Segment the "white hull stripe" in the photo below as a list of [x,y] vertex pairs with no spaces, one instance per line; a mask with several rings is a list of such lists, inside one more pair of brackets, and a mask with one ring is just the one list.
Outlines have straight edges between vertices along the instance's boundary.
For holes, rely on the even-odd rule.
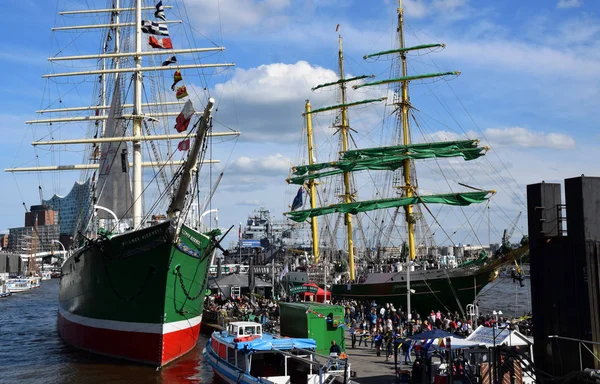
[[134,332],[158,334],[166,334],[191,328],[201,323],[202,315],[185,320],[162,324],[131,322],[111,320],[91,318],[73,314],[65,310],[59,306],[59,314],[67,320],[80,325],[96,328],[128,332]]

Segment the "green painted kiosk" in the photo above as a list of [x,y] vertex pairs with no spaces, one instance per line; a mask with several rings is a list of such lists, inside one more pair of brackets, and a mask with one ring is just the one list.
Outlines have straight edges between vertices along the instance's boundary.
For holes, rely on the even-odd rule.
[[345,307],[312,302],[292,302],[294,303],[280,302],[280,330],[281,336],[305,338],[311,338],[316,340],[318,354],[329,355],[332,340],[335,340],[343,352],[345,349],[344,310]]

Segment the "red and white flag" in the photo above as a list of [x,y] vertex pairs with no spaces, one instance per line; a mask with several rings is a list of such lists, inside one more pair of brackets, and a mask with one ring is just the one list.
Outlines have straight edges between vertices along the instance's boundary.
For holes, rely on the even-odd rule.
[[191,100],[187,100],[180,114],[177,116],[175,128],[178,132],[182,132],[186,130],[190,122],[192,117],[196,111],[194,109],[193,104]]
[[149,45],[154,48],[167,49],[173,49],[172,43],[170,38],[157,38],[153,36],[149,36]]
[[181,151],[185,151],[189,150],[190,146],[190,139],[186,139],[182,141],[178,144],[178,150]]

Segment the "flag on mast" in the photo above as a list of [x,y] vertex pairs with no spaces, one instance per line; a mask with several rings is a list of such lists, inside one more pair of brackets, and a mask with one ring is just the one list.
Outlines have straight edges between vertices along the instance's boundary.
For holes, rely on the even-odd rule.
[[185,131],[189,125],[191,119],[195,112],[192,101],[188,99],[179,115],[177,116],[176,121],[175,129],[179,132]]
[[141,25],[141,32],[156,35],[169,36],[168,28],[166,24],[162,24],[147,20],[142,20]]
[[293,211],[301,207],[302,207],[303,203],[302,197],[303,191],[303,187],[300,187],[292,203],[291,210]]
[[181,151],[185,151],[189,150],[190,146],[190,140],[189,138],[182,141],[178,144],[178,150]]
[[282,271],[280,275],[280,280],[282,280],[289,272],[288,264],[286,264]]
[[171,87],[172,90],[175,91],[175,87],[178,82],[182,80],[182,76],[180,70],[176,70],[173,76],[174,81]]
[[170,38],[164,38],[158,39],[153,36],[149,36],[149,45],[154,48],[167,49],[171,49],[173,48],[172,43]]
[[166,60],[162,63],[162,66],[167,66],[169,65],[177,62],[176,56],[172,56]]
[[158,18],[164,21],[166,21],[166,17],[164,12],[164,8],[161,0],[156,5],[156,10],[154,14],[155,18]]

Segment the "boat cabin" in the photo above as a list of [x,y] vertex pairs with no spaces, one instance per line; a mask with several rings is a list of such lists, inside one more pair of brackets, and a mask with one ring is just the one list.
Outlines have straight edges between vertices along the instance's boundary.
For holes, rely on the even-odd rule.
[[227,334],[234,337],[234,342],[247,341],[253,339],[262,337],[262,325],[254,322],[233,322],[228,324],[227,330]]
[[[209,362],[214,368],[216,373],[226,380],[233,380],[246,383],[245,379],[254,378],[268,379],[270,383],[308,383],[315,384],[322,382],[325,372],[331,374],[336,371],[343,374],[340,360],[323,356],[326,363],[318,363],[315,359],[316,342],[312,339],[298,338],[278,338],[268,333],[263,334],[261,324],[250,322],[232,322],[227,325],[226,329],[220,332],[214,332],[206,349],[206,353]],[[323,369],[326,364],[327,368]]]

